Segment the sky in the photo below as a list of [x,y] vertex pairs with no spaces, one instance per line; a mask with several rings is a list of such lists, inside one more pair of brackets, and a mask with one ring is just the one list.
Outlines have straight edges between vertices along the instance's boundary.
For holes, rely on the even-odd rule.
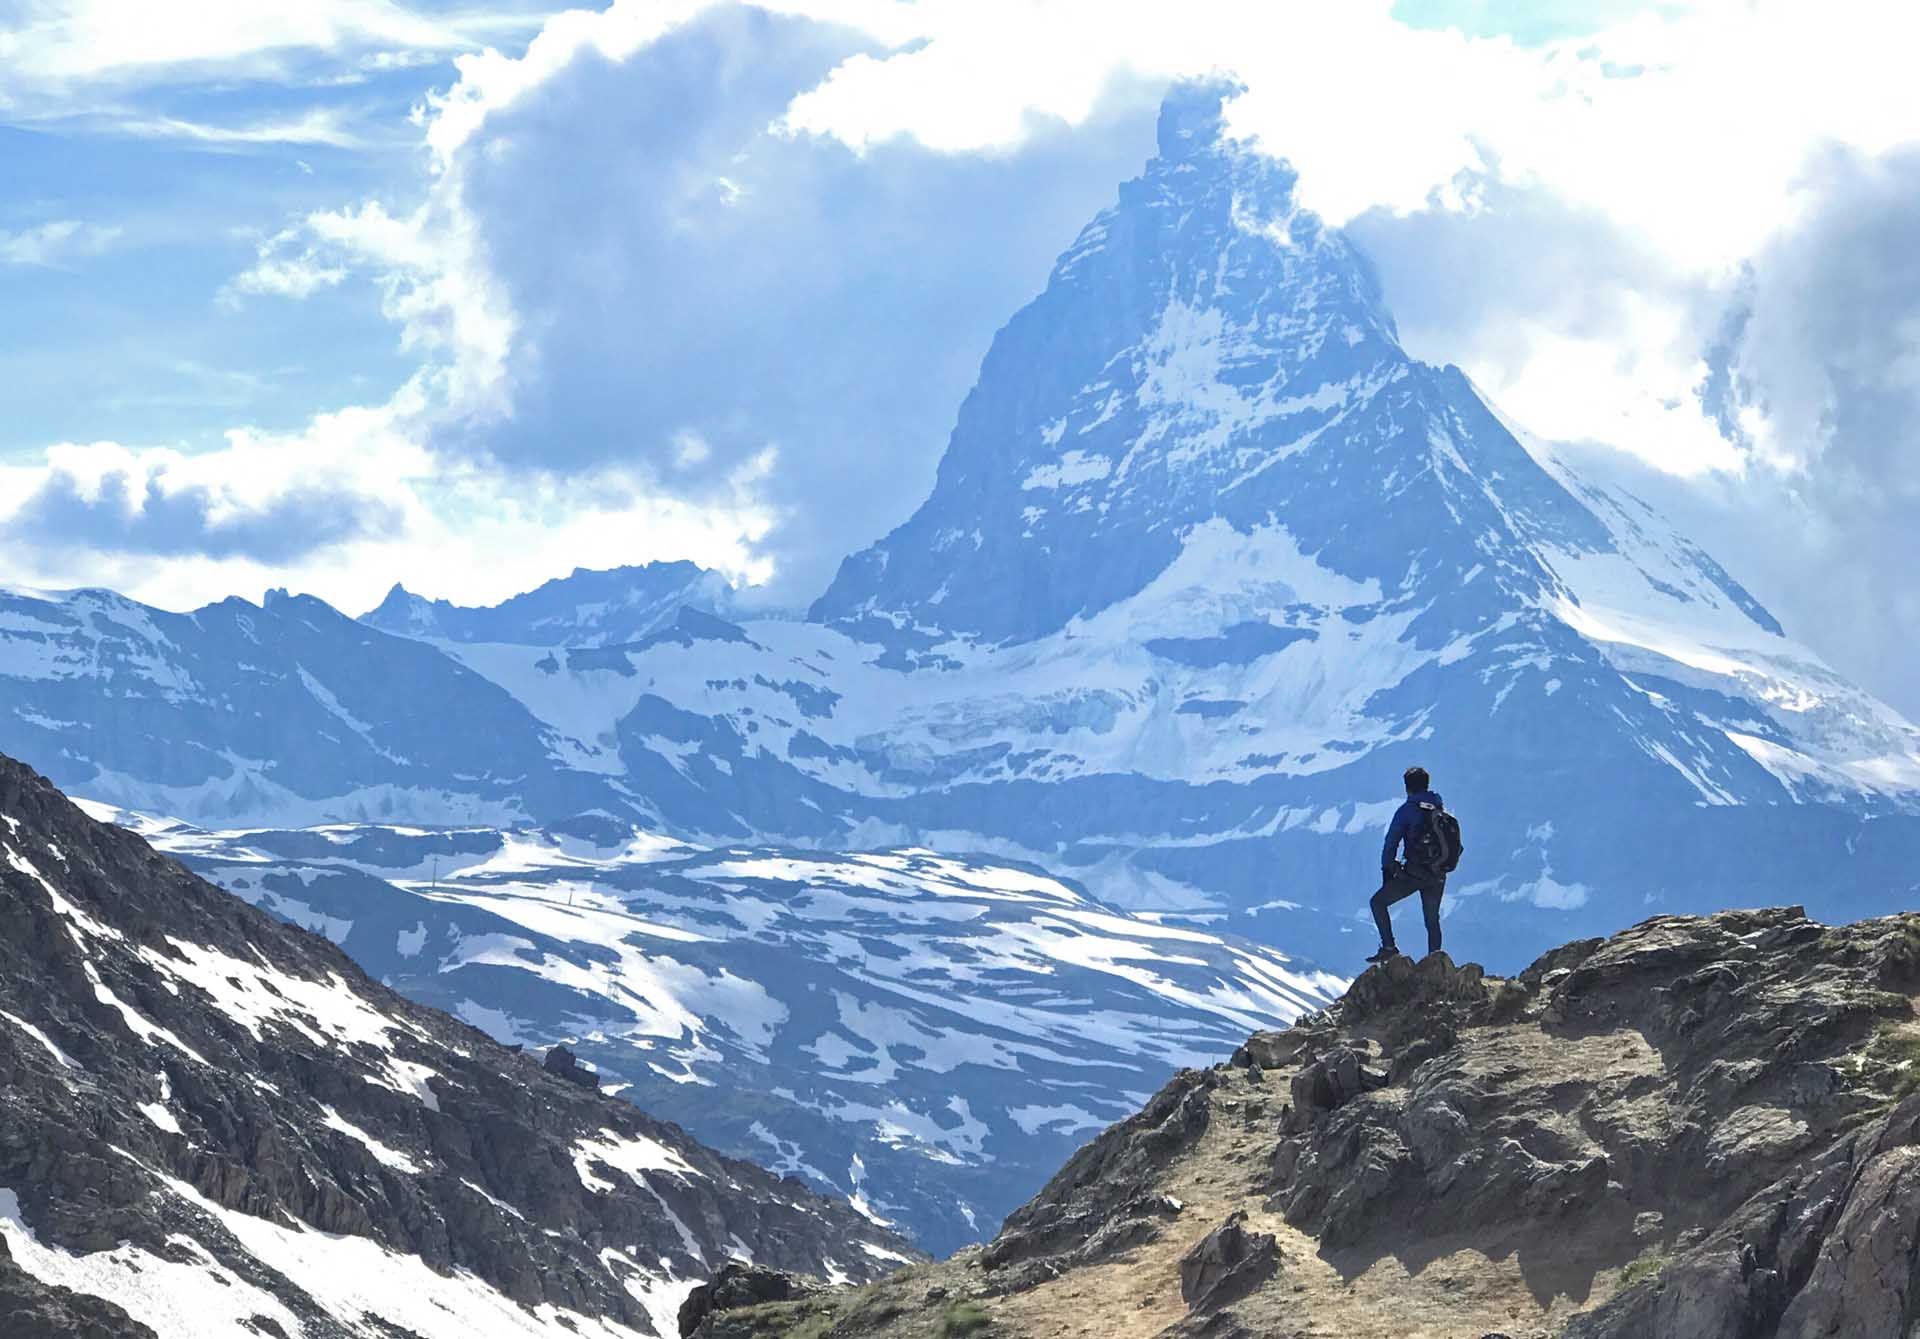
[[1151,153],[1156,104],[1172,79],[1228,72],[1244,83],[1229,129],[1299,168],[1301,198],[1373,256],[1410,351],[1463,367],[1506,414],[1661,505],[1832,663],[1917,718],[1920,447],[1920,101],[1907,94],[1920,10],[1906,2],[1774,0],[1186,0],[629,0],[573,11],[522,0],[139,3],[135,0],[0,0],[0,583],[45,588],[103,584],[171,608],[286,586],[360,612],[394,583],[456,601],[493,601],[575,568],[686,557],[720,569],[770,607],[803,607],[847,554],[901,522],[921,498],[993,332],[1043,285],[1053,259]]

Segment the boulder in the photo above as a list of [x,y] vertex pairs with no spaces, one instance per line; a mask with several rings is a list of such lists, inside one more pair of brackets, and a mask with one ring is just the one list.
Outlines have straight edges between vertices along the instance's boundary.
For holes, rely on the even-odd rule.
[[744,1307],[799,1300],[824,1291],[823,1285],[786,1272],[755,1266],[739,1260],[729,1260],[710,1276],[708,1281],[695,1287],[683,1302],[678,1313],[678,1332],[682,1339],[694,1339],[713,1315]]
[[597,1072],[581,1063],[573,1052],[563,1045],[557,1044],[548,1050],[543,1062],[544,1068],[550,1073],[583,1087],[597,1090],[600,1084],[600,1077]]
[[1277,1240],[1272,1234],[1247,1231],[1244,1211],[1236,1211],[1211,1231],[1180,1260],[1179,1268],[1182,1296],[1190,1311],[1218,1309],[1248,1294],[1278,1271],[1280,1256]]

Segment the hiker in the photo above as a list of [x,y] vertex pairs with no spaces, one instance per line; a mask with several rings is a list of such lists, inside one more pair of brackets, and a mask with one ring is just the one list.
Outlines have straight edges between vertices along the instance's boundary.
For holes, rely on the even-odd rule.
[[[1409,767],[1403,775],[1407,798],[1395,812],[1388,829],[1382,856],[1382,885],[1369,902],[1381,939],[1380,949],[1366,960],[1373,965],[1398,956],[1389,910],[1393,904],[1419,892],[1430,954],[1442,948],[1440,909],[1447,876],[1458,862],[1460,847],[1458,823],[1446,813],[1441,796],[1430,789],[1430,777],[1424,768]],[[1404,848],[1405,864],[1399,859]]]

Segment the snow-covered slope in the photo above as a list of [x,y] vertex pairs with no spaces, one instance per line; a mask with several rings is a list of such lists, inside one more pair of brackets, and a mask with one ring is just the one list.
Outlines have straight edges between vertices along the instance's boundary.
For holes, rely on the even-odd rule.
[[514,1043],[568,1043],[644,1109],[680,1121],[704,1142],[801,1177],[942,1252],[989,1234],[1083,1139],[1130,1110],[1178,1067],[1215,1062],[1252,1028],[1281,1025],[1330,1001],[1345,983],[1245,941],[1120,913],[1032,870],[911,850],[828,854],[735,847],[705,850],[604,819],[579,820],[557,831],[431,830],[373,825],[220,832],[111,812],[239,897],[331,937],[389,985]]
[[561,1079],[467,1026],[379,986],[325,940],[255,911],[158,855],[136,836],[90,819],[29,770],[0,756],[0,1334],[38,1339],[266,1334],[313,1339],[676,1336],[679,1301],[725,1259],[743,1256],[826,1274],[872,1277],[906,1257],[910,1247],[846,1207],[745,1163],[724,1158],[625,1102]]

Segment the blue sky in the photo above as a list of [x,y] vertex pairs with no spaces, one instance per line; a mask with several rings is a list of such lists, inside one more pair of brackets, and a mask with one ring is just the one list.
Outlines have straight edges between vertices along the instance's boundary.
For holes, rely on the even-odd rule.
[[1123,4],[1105,0],[769,0],[765,6],[656,0],[557,14],[530,6],[325,0],[290,8],[217,0],[168,14],[123,0],[0,3],[0,449],[0,582],[111,585],[173,607],[288,584],[361,609],[397,576],[433,596],[494,599],[578,566],[692,556],[791,605],[817,592],[842,554],[900,521],[921,495],[991,332],[1041,285],[1052,258],[1151,151],[1153,108],[1170,78],[1229,68],[1247,83],[1232,128],[1297,164],[1305,199],[1374,255],[1412,351],[1464,366],[1503,409],[1545,437],[1582,442],[1666,504],[1816,648],[1914,713],[1920,686],[1902,630],[1914,625],[1911,453],[1920,392],[1920,280],[1906,254],[1920,183],[1910,151],[1920,131],[1901,60],[1919,34],[1911,7],[1383,0]]
[[1428,29],[1452,28],[1476,37],[1507,38],[1527,46],[1599,33],[1636,17],[1685,14],[1686,5],[1659,3],[1655,0],[1401,0],[1392,7],[1393,17],[1409,26]]

